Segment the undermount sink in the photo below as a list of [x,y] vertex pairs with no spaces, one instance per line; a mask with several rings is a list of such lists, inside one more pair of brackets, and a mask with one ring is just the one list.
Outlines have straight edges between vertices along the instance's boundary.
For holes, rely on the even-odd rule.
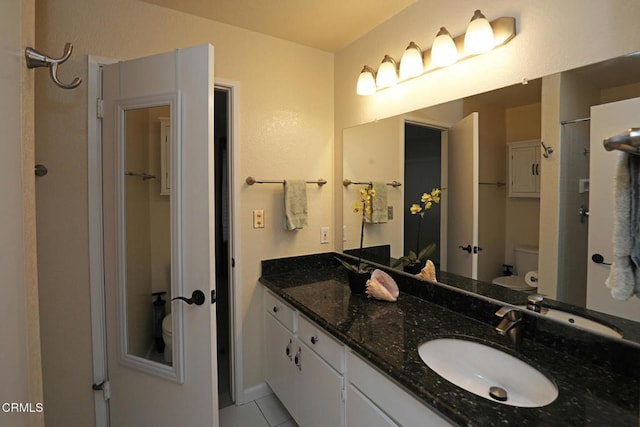
[[549,404],[557,398],[559,389],[544,374],[519,359],[499,350],[475,342],[459,339],[442,338],[425,342],[418,347],[419,355],[425,364],[443,378],[459,387],[486,399],[507,405],[522,407],[541,407]]
[[[598,322],[570,313],[557,309],[545,307],[542,312],[538,313],[553,319],[566,323],[568,323],[578,328],[593,332],[596,332],[618,338],[622,338],[622,334],[615,330]],[[527,305],[517,306],[522,309],[527,309]]]

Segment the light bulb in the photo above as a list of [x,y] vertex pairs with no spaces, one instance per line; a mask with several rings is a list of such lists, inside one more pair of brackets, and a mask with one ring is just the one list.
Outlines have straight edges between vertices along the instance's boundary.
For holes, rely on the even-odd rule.
[[388,87],[393,86],[397,83],[398,78],[396,61],[391,57],[389,55],[385,55],[381,64],[378,70],[376,78],[376,85],[379,89]]
[[436,67],[443,67],[455,63],[457,60],[457,49],[455,43],[450,34],[445,27],[441,27],[439,32],[437,34],[431,49],[431,58],[432,64]]
[[371,95],[376,92],[375,71],[369,66],[365,65],[362,70],[358,78],[357,85],[357,95]]
[[403,79],[419,76],[423,71],[423,61],[422,52],[418,45],[412,41],[411,41],[404,53],[401,59],[399,70],[400,78]]
[[466,54],[473,55],[486,52],[494,48],[495,44],[493,30],[490,24],[484,15],[478,10],[476,10],[470,22],[465,35],[464,42],[464,49]]

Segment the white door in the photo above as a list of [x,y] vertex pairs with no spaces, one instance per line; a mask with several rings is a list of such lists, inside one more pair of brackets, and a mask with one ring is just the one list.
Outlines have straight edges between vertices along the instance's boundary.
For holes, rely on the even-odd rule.
[[613,191],[618,151],[606,151],[603,146],[604,139],[621,133],[630,128],[640,126],[640,97],[627,100],[591,107],[590,166],[590,192],[587,279],[587,308],[640,322],[640,298],[632,297],[626,301],[618,301],[613,299],[605,283],[610,271],[608,266],[593,262],[591,258],[593,254],[600,253],[609,264],[613,259],[612,245],[614,200]]
[[448,133],[448,180],[447,184],[448,210],[447,268],[448,272],[475,279],[477,278],[478,262],[477,250],[478,246],[478,201],[479,169],[479,136],[478,113],[474,112],[452,126]]
[[[146,426],[218,426],[215,308],[211,292],[215,290],[213,176],[213,46],[203,45],[111,65],[104,67],[103,177],[105,289],[109,384],[110,388],[109,417],[111,427]],[[182,296],[190,298],[195,291],[202,291],[204,298],[202,305],[188,304],[181,300],[167,301],[166,307],[172,314],[172,339],[161,354],[157,344],[151,292],[167,291],[167,298]],[[171,124],[171,195],[160,195],[159,163],[160,117],[168,117]],[[172,347],[172,357],[168,359],[168,347]]]

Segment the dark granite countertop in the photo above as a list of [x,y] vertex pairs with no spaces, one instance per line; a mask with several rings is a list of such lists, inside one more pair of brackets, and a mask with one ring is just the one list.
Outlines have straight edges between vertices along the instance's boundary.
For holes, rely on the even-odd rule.
[[[525,314],[523,319],[524,337],[516,349],[507,338],[498,335],[494,328],[498,320],[494,314],[497,306],[466,295],[457,295],[437,286],[388,271],[398,283],[401,293],[396,303],[381,302],[350,293],[345,272],[333,261],[334,253],[288,259],[263,261],[262,283],[304,315],[322,327],[329,333],[386,374],[404,388],[455,424],[465,426],[519,425],[526,426],[639,426],[640,382],[638,378],[638,350],[618,341],[568,328],[549,321]],[[439,337],[458,337],[482,343],[518,357],[541,371],[557,385],[560,394],[554,402],[541,408],[524,408],[505,405],[479,397],[450,383],[428,368],[420,359],[417,348],[421,343]],[[624,363],[631,366],[620,367]]]

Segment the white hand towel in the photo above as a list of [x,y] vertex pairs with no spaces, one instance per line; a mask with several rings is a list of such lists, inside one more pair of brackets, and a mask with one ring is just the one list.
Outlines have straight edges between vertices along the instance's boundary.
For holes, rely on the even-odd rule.
[[307,226],[307,207],[306,184],[305,180],[293,179],[284,180],[284,197],[285,219],[285,229],[290,230],[301,229]]
[[386,183],[382,182],[373,182],[372,187],[374,191],[374,195],[372,198],[372,210],[371,215],[366,216],[365,219],[367,223],[386,223],[388,220],[388,212],[387,189]]
[[612,264],[609,276],[605,283],[611,290],[612,297],[617,300],[625,300],[631,297],[636,291],[636,284],[634,268],[630,257],[633,243],[631,231],[631,185],[630,180],[628,154],[621,151],[618,155],[618,162],[616,167],[614,187],[613,249],[614,260]]

